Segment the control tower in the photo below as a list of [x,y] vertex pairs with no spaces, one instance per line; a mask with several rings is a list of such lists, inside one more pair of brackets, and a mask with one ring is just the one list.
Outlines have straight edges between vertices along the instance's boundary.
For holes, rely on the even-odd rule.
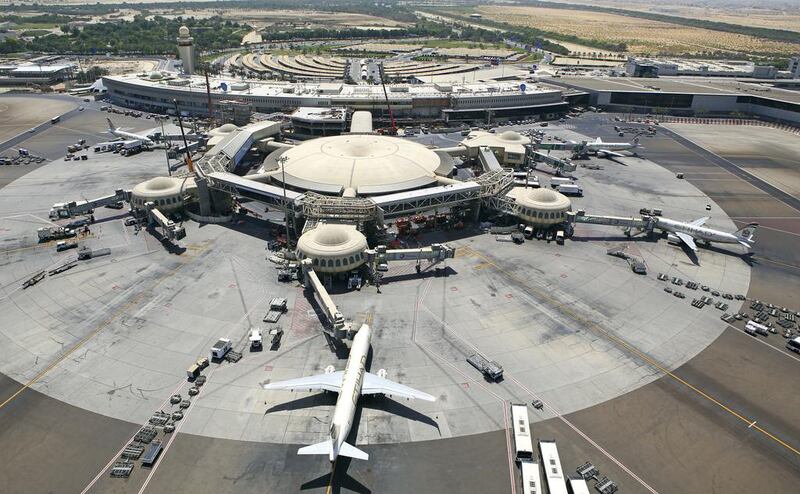
[[194,74],[195,60],[195,54],[194,41],[190,34],[189,30],[185,25],[179,28],[179,35],[177,39],[178,51],[179,57],[183,63],[183,70],[185,74],[190,75]]

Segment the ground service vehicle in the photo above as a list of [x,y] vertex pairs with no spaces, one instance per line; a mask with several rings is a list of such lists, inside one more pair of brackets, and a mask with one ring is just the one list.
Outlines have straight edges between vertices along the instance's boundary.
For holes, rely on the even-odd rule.
[[221,338],[211,347],[211,354],[212,358],[223,359],[227,353],[231,350],[232,347],[231,340],[227,338]]

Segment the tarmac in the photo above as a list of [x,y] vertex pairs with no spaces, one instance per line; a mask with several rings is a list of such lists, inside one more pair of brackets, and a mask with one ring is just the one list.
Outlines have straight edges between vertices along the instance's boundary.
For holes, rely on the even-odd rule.
[[[18,285],[29,273],[65,261],[50,245],[35,244],[35,231],[54,202],[102,194],[164,172],[163,156],[156,151],[132,157],[96,156],[78,164],[57,160],[0,189],[0,240],[4,248],[0,306],[9,319],[0,336],[11,357],[1,363],[0,391],[0,443],[29,445],[21,455],[8,446],[0,456],[14,477],[1,479],[16,492],[167,492],[190,489],[201,492],[325,491],[360,492],[515,492],[519,481],[509,448],[507,402],[542,399],[544,410],[529,409],[536,438],[556,438],[567,473],[588,459],[628,492],[745,492],[766,486],[768,492],[790,491],[800,476],[796,453],[800,397],[785,388],[798,360],[781,349],[779,335],[756,340],[721,322],[716,308],[696,309],[663,291],[657,272],[695,280],[729,292],[800,308],[797,285],[796,238],[778,230],[759,230],[758,253],[750,260],[736,248],[702,248],[696,260],[664,240],[627,239],[611,228],[578,225],[575,239],[562,246],[534,240],[518,246],[476,231],[428,235],[421,242],[445,241],[459,248],[445,278],[415,275],[413,264],[393,265],[379,296],[372,287],[332,295],[346,315],[375,327],[371,369],[385,368],[390,378],[438,396],[437,403],[397,402],[389,398],[364,400],[351,441],[371,454],[370,462],[337,462],[332,480],[326,458],[295,457],[296,446],[322,440],[334,400],[326,394],[263,392],[258,383],[318,373],[328,365],[343,366],[344,356],[332,352],[319,332],[318,309],[300,287],[278,284],[265,250],[266,230],[254,221],[223,225],[184,224],[188,233],[179,251],[168,251],[150,233],[122,225],[118,210],[97,211],[98,222],[80,243],[113,249],[110,257],[91,260],[22,292]],[[635,215],[640,207],[661,207],[667,216],[682,219],[711,215],[710,225],[729,230],[758,212],[730,194],[704,193],[705,180],[674,178],[674,169],[696,161],[695,153],[663,135],[646,141],[646,159],[598,160],[604,169],[576,171],[586,195],[574,204],[592,214]],[[211,364],[208,379],[153,469],[137,468],[128,480],[109,478],[107,468],[136,430],[158,409],[171,409],[168,399],[176,391],[186,396],[185,368],[222,336],[230,336],[245,356],[239,363]],[[259,324],[271,296],[286,296],[291,310],[278,322],[287,333],[279,351],[247,352],[246,330]],[[487,384],[464,360],[476,349],[504,365],[505,381]],[[605,255],[606,248],[629,242],[648,263],[648,276],[634,275],[623,260]],[[88,110],[69,120],[64,138],[99,123],[105,114]],[[609,131],[601,115],[553,132]],[[753,206],[777,209],[783,204],[766,196]],[[36,137],[25,147],[48,147],[48,136]],[[137,131],[153,123],[131,119]]]

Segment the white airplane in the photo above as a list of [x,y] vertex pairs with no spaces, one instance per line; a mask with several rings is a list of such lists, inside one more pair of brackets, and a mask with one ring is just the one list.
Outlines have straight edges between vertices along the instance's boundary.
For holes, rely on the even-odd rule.
[[359,397],[363,394],[379,394],[430,401],[435,401],[434,397],[406,386],[393,382],[378,375],[366,372],[365,365],[370,346],[371,328],[364,323],[355,335],[344,371],[334,371],[333,366],[327,366],[325,374],[266,384],[262,385],[265,390],[316,391],[322,390],[339,393],[330,427],[330,438],[323,442],[300,448],[297,455],[328,455],[331,462],[335,461],[339,455],[368,461],[369,455],[345,441],[350,433]]
[[638,136],[632,143],[624,142],[603,142],[599,136],[594,142],[583,142],[578,148],[579,152],[584,153],[597,155],[599,157],[623,157],[626,156],[617,151],[633,150],[639,148],[640,148]]
[[691,222],[682,222],[661,217],[657,217],[655,227],[668,233],[668,241],[675,243],[683,243],[694,251],[698,250],[695,240],[702,240],[708,245],[712,242],[720,243],[739,244],[750,250],[755,243],[753,239],[758,223],[750,223],[745,227],[733,233],[729,233],[709,228],[703,226],[710,217],[703,217]]
[[137,140],[141,141],[143,145],[149,146],[153,146],[154,142],[149,136],[128,132],[119,127],[116,127],[110,119],[111,118],[107,118],[108,126],[109,126],[108,131],[111,134],[126,140]]

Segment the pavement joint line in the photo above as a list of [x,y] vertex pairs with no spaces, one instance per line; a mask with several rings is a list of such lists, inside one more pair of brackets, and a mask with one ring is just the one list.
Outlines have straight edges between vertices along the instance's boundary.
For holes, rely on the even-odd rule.
[[514,472],[514,463],[508,431],[509,427],[508,420],[507,401],[489,388],[482,382],[468,376],[451,362],[436,352],[426,344],[421,343],[416,340],[416,331],[418,319],[418,314],[429,291],[432,284],[433,279],[428,279],[425,284],[422,291],[417,298],[412,323],[412,341],[430,356],[434,357],[455,371],[468,381],[476,384],[493,396],[500,402],[503,409],[504,417],[504,428],[506,432],[506,445],[509,469],[511,492],[516,494],[516,482]]
[[[773,189],[782,195],[791,198],[795,198],[792,194],[753,174],[744,168],[725,158],[715,153],[708,150],[693,140],[675,131],[665,128],[664,131],[677,142],[684,145],[684,146],[698,156],[702,156],[702,154],[686,145],[687,142],[696,148],[705,152],[736,170],[738,173],[731,172],[760,190],[769,194],[772,198],[797,211],[800,211],[798,207],[791,204],[785,200],[769,193],[763,186]],[[711,160],[707,160],[719,168],[726,169],[719,162],[715,162]]]
[[[585,440],[613,462],[650,492],[653,494],[658,494],[658,492],[650,486],[619,460],[609,453],[571,422],[555,407],[548,403],[530,390],[514,377],[506,373],[504,377],[517,384],[521,389],[534,398],[543,401],[556,417],[578,434]],[[452,334],[466,345],[480,353],[479,349],[460,335],[455,330],[450,329],[450,325],[438,318],[423,302],[423,306],[433,317],[447,328]],[[508,427],[507,416],[506,417],[506,428],[507,440],[510,441]],[[510,442],[509,441],[508,446],[510,451]],[[504,413],[506,412],[505,407],[504,405]]]
[[[569,314],[577,320],[596,330],[661,372],[699,395],[746,424],[750,424],[751,420],[731,408],[712,396],[680,377],[634,346],[604,329],[592,321],[588,321],[561,304],[559,309]],[[800,449],[796,448],[760,426],[754,425],[753,429],[800,457]],[[496,264],[483,253],[476,250],[477,255],[493,265],[496,269],[524,287],[528,287],[527,283]],[[548,299],[552,302],[558,303],[546,294],[539,294],[543,297]]]
[[26,383],[18,390],[0,404],[0,411],[23,392],[40,380],[59,365],[71,355],[82,347],[121,316],[124,312],[138,302],[151,291],[177,272],[180,268],[186,265],[186,263],[182,263],[166,273],[151,286],[125,304],[96,328],[88,334],[62,355],[38,373]]

